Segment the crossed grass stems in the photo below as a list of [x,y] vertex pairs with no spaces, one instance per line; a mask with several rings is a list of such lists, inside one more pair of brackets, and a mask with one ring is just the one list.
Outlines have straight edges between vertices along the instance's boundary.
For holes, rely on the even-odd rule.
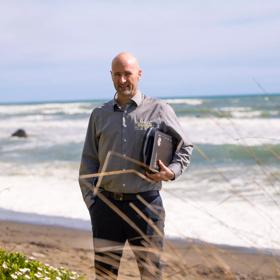
[[[165,251],[160,251],[151,243],[151,239],[142,232],[134,222],[130,219],[99,191],[103,177],[108,176],[131,173],[136,175],[149,182],[152,181],[141,173],[134,169],[106,171],[110,160],[114,155],[120,159],[128,161],[144,168],[149,168],[144,163],[129,157],[113,151],[109,151],[105,159],[101,172],[92,174],[81,175],[80,179],[88,179],[94,177],[98,177],[97,185],[93,188],[88,182],[84,182],[88,188],[115,212],[137,232],[148,246],[145,247],[133,248],[139,250],[144,250],[152,252],[156,254],[160,254],[165,266],[165,270],[164,279],[172,279],[176,280],[187,279],[202,279],[196,272],[196,265],[192,267],[187,263],[184,252],[180,251],[169,241],[165,239]],[[219,174],[226,184],[224,185],[230,194],[227,198],[217,204],[220,205],[232,197],[235,196],[247,203],[264,218],[273,229],[280,234],[280,229],[270,216],[266,214],[263,210],[239,191],[235,189],[229,178],[218,168],[198,145],[195,145],[195,148],[202,158],[209,162],[217,174]],[[222,269],[225,279],[236,279],[235,275],[230,266],[217,253],[217,248],[207,243],[200,243],[199,246],[193,245],[196,252],[201,256],[203,263],[207,266],[214,260],[218,266]],[[168,194],[185,202],[202,212],[240,238],[252,243],[253,241],[247,236],[239,230],[227,224],[212,214],[202,206],[185,197],[180,196],[171,190],[165,189]],[[246,153],[251,156],[260,170],[268,179],[272,186],[271,176],[279,183],[280,179],[275,175],[267,173],[263,166],[263,162],[259,159],[247,143],[246,138],[242,138],[238,129],[232,120],[229,120],[236,133],[240,136],[237,140],[241,145]],[[148,225],[152,227],[157,235],[163,238],[162,233],[156,226],[153,221],[138,209],[132,201],[129,205]],[[280,209],[279,203],[264,187],[255,180],[253,181],[265,196]],[[157,215],[158,210],[149,205],[142,197],[138,195],[137,199]],[[275,275],[280,278],[280,265],[275,257],[273,260],[273,264],[275,268]],[[121,248],[117,246],[103,248],[104,252],[109,251],[120,250]],[[269,149],[272,155],[279,161],[280,155],[270,147]],[[152,273],[157,270],[151,262],[146,264]],[[108,258],[103,258],[102,261],[111,263],[114,258],[113,254]],[[211,120],[222,129],[215,117],[210,116]],[[211,257],[207,256],[203,256],[202,252],[204,248],[208,251]],[[259,268],[251,265],[251,271],[257,273]],[[116,279],[107,270],[108,279]],[[280,246],[279,242],[275,240],[271,240],[275,245]],[[270,254],[275,256],[273,251]],[[187,236],[182,236],[187,239]],[[223,251],[220,248],[218,251]]]

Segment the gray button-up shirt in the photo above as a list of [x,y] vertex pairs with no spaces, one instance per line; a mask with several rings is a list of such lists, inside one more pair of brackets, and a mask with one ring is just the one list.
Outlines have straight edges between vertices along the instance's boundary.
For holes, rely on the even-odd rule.
[[[121,108],[114,99],[94,109],[90,117],[80,167],[80,175],[101,172],[106,156],[110,150],[140,161],[142,160],[142,153],[143,143],[147,129],[153,126],[159,127],[161,131],[171,135],[181,143],[180,148],[176,150],[172,161],[168,167],[174,172],[176,179],[184,171],[189,164],[193,146],[188,140],[171,106],[161,100],[146,97],[139,90],[125,108]],[[102,177],[101,187],[107,191],[123,193],[136,193],[161,189],[161,182],[149,182],[145,180],[133,173],[107,176]],[[119,157],[112,155],[105,171],[133,169],[145,174],[143,167]],[[82,193],[87,207],[90,207],[93,201],[93,193],[88,186],[94,184],[95,180],[80,179],[79,181]]]

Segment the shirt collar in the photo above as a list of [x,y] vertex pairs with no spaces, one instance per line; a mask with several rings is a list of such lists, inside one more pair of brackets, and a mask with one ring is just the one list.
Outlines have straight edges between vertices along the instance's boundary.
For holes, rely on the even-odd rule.
[[[136,94],[132,97],[129,104],[133,103],[137,106],[139,106],[142,102],[144,98],[144,95],[138,90],[137,90]],[[117,102],[117,91],[114,96],[113,102],[113,106],[114,110],[119,109],[120,109],[120,107],[118,103]]]

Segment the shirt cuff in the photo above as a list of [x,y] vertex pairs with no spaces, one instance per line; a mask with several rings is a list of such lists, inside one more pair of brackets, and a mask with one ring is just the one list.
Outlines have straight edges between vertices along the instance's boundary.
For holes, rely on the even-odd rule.
[[168,167],[174,174],[174,178],[171,180],[175,180],[176,179],[181,175],[182,171],[180,163],[171,163]]
[[94,204],[95,200],[94,196],[90,196],[88,195],[84,200],[86,205],[89,210],[90,208],[93,204]]

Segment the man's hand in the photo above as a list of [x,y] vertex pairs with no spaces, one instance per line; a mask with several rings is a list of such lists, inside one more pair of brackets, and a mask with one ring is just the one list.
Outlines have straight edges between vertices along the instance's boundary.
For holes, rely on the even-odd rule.
[[170,169],[165,165],[163,163],[160,159],[158,162],[160,169],[160,171],[156,173],[150,173],[146,172],[146,176],[150,179],[157,182],[164,181],[168,181],[174,179],[175,176],[172,170]]

